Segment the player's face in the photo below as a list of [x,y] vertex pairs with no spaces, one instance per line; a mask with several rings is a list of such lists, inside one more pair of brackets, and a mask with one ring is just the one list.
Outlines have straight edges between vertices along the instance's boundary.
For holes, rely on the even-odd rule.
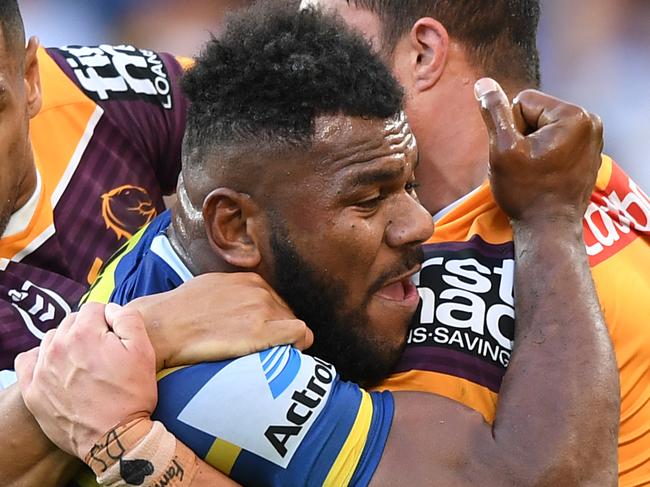
[[367,385],[387,376],[401,354],[410,320],[418,305],[419,295],[410,278],[419,268],[422,258],[421,243],[431,236],[433,229],[431,217],[417,200],[414,189],[414,169],[418,158],[415,140],[403,115],[390,120],[368,120],[339,116],[322,117],[318,120],[315,149],[309,153],[316,161],[298,164],[283,179],[276,206],[270,214],[271,244],[274,263],[274,286],[299,316],[307,322],[315,334],[314,354],[334,363],[343,377]]
[[[406,94],[404,101],[404,110],[409,119],[412,129],[418,138],[423,137],[419,134],[426,130],[431,130],[430,110],[423,108],[422,100],[408,91],[411,89],[405,81],[411,78],[409,73],[412,68],[412,60],[413,52],[407,49],[397,49],[393,51],[385,46],[382,40],[382,23],[378,15],[364,8],[355,6],[355,2],[346,0],[302,0],[300,6],[304,7],[311,4],[323,9],[330,10],[338,14],[351,29],[359,33],[370,42],[375,51],[382,57],[391,70],[394,77],[402,84]],[[418,176],[423,182],[422,197],[426,200],[428,183],[438,177],[432,174],[425,163],[418,169]]]
[[[18,59],[15,50],[5,44],[3,37],[0,34],[0,194],[4,197],[0,198],[0,235],[4,230],[11,214],[18,206],[25,203],[31,193],[23,194],[26,185],[24,181],[32,170],[33,158],[28,133],[30,117],[34,108],[37,112],[40,107],[40,95],[37,106],[33,106],[31,87],[26,80],[25,71],[26,66],[22,59]],[[35,54],[36,48],[35,43],[27,54]],[[19,54],[24,55],[24,50]]]

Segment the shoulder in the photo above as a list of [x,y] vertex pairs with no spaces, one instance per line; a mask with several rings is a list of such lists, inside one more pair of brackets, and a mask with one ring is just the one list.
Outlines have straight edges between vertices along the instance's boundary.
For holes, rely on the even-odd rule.
[[327,480],[339,479],[338,485],[347,485],[353,476],[369,479],[380,458],[393,415],[391,394],[367,393],[354,384],[342,382],[331,364],[303,354],[287,345],[231,361],[199,365],[172,371],[162,377],[159,383],[159,403],[155,414],[177,437],[210,463],[244,484],[289,484],[299,481],[307,485],[322,485]]
[[170,223],[170,212],[166,211],[157,217],[149,224],[143,227],[132,237],[105,263],[96,280],[88,292],[82,299],[81,304],[88,301],[125,304],[139,297],[167,291],[173,289],[192,276],[175,253],[165,233]]

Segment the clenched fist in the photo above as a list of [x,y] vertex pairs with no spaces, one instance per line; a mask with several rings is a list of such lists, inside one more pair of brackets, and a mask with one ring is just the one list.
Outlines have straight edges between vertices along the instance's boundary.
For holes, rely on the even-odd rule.
[[111,305],[88,303],[75,313],[65,318],[57,329],[48,331],[39,347],[17,356],[15,363],[19,386],[26,405],[50,440],[64,451],[83,459],[98,438],[120,421],[149,416],[156,407],[157,391],[155,376],[155,356],[142,319],[138,312]]
[[481,111],[490,136],[490,183],[496,201],[513,222],[533,222],[539,219],[548,221],[563,220],[578,224],[585,213],[589,198],[593,190],[600,165],[603,145],[603,131],[600,119],[581,108],[535,90],[524,90],[516,97],[513,106],[497,82],[489,78],[483,78],[475,84],[475,94],[481,105]]

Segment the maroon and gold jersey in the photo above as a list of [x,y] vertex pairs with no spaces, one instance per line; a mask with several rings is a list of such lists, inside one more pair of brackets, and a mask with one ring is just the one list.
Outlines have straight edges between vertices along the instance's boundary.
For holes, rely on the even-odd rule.
[[[434,235],[425,247],[426,260],[418,277],[422,304],[411,330],[407,347],[397,373],[383,385],[390,390],[412,390],[436,393],[460,402],[480,412],[489,423],[494,420],[499,390],[512,350],[515,311],[513,294],[514,260],[512,233],[508,220],[495,202],[486,183],[439,220]],[[621,397],[621,420],[619,442],[619,462],[620,486],[650,485],[650,199],[610,158],[604,157],[594,193],[584,219],[585,242],[598,294],[613,342],[620,371]]]
[[41,49],[38,54],[44,106],[30,124],[30,136],[40,181],[34,209],[23,229],[0,238],[0,369],[11,368],[16,354],[37,345],[44,332],[56,326],[87,289],[104,261],[139,228],[153,219],[164,207],[162,196],[174,192],[180,168],[180,152],[185,123],[186,103],[178,83],[183,67],[174,57],[128,46],[101,45],[96,47],[71,46],[58,49]]

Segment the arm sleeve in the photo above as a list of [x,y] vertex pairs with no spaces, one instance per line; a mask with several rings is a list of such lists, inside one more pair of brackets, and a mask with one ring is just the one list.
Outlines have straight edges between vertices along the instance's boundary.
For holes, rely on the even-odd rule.
[[163,422],[170,431],[208,463],[244,485],[278,485],[339,486],[368,484],[381,458],[393,417],[393,399],[390,393],[369,393],[352,384],[340,380],[333,366],[316,358],[305,355],[287,345],[231,361],[203,364],[163,372],[159,378],[159,402],[153,418]]
[[135,146],[143,160],[148,162],[154,169],[164,194],[174,193],[180,168],[181,145],[185,126],[187,103],[179,87],[185,61],[167,54],[162,54],[126,45],[116,46],[102,45],[97,46],[70,46],[48,49],[48,53],[75,84],[104,111],[104,117],[124,134],[124,138]]

